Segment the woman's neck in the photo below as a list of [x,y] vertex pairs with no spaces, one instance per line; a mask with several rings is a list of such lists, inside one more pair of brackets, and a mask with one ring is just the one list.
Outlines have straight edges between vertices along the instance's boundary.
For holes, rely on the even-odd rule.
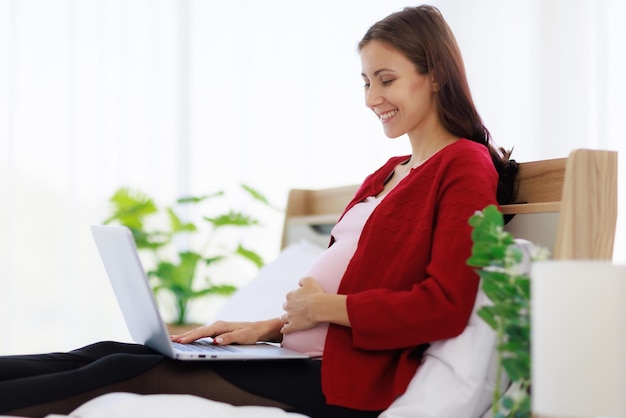
[[446,131],[438,135],[429,137],[423,137],[418,140],[411,139],[411,151],[412,149],[410,160],[405,164],[411,168],[416,168],[442,149],[459,139],[459,138]]
[[422,164],[433,155],[450,144],[456,141],[458,137],[454,135],[445,128],[438,117],[433,116],[417,129],[407,133],[411,146],[411,157],[408,164],[412,169]]

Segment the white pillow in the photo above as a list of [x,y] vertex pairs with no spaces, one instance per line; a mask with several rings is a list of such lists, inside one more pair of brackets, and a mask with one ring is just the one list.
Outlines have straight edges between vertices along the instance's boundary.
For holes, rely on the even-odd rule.
[[307,241],[303,240],[297,243],[291,244],[282,251],[275,260],[263,266],[256,277],[243,287],[234,293],[216,314],[213,320],[243,321],[251,321],[267,319],[280,316],[283,312],[282,306],[287,292],[298,287],[299,281],[323,252],[324,249]]
[[[477,418],[488,412],[492,402],[496,379],[497,365],[496,334],[476,313],[480,306],[491,303],[482,290],[479,290],[472,313],[467,326],[461,334],[454,338],[435,342],[426,350],[422,364],[403,395],[397,398],[387,410],[381,414],[379,418]],[[516,239],[516,245],[522,252],[524,257],[520,266],[521,271],[529,272],[533,244],[527,240]],[[505,373],[503,373],[501,390],[505,390],[509,383]]]
[[463,333],[454,338],[435,342],[426,350],[422,364],[403,395],[396,399],[380,418],[475,418],[481,416],[489,407],[491,400],[490,394],[486,393],[484,385],[491,362],[495,360],[495,332],[474,312],[488,301],[483,292],[479,290],[472,315]]

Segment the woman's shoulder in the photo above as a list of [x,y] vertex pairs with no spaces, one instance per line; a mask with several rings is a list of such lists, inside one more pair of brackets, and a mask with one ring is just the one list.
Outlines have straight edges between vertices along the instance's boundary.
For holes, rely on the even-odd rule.
[[497,173],[487,146],[467,139],[459,139],[440,153],[440,157],[437,164],[434,164],[433,170],[437,171],[442,175],[449,179],[468,176],[476,178],[483,178],[497,177]]
[[475,152],[481,154],[489,155],[488,147],[483,144],[464,138],[460,138],[452,144],[453,146],[449,148],[456,153],[465,152]]
[[486,163],[493,165],[488,147],[480,143],[462,138],[447,147],[441,155],[444,160],[453,161],[456,163],[463,160],[466,164],[477,163],[483,164]]

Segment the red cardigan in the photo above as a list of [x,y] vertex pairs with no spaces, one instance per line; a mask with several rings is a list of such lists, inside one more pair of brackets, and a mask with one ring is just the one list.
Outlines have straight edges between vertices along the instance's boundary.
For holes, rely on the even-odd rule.
[[[338,293],[347,295],[347,308],[352,328],[330,324],[326,340],[322,364],[322,385],[328,403],[357,409],[372,410],[386,409],[396,397],[404,392],[417,369],[428,342],[455,337],[464,330],[472,310],[478,287],[478,275],[465,263],[471,252],[471,231],[468,220],[472,214],[490,204],[495,204],[498,176],[486,147],[463,138],[444,148],[411,173],[389,193],[373,212],[363,229],[357,249],[342,279]],[[346,210],[367,197],[381,192],[385,181],[396,165],[409,157],[393,157],[364,181]]]

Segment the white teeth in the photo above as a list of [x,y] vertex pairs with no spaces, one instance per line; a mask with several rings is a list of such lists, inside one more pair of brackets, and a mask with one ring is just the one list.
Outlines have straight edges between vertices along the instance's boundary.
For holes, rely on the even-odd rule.
[[379,116],[381,120],[385,120],[395,115],[399,111],[396,109],[391,111],[390,111],[380,115],[381,116]]

